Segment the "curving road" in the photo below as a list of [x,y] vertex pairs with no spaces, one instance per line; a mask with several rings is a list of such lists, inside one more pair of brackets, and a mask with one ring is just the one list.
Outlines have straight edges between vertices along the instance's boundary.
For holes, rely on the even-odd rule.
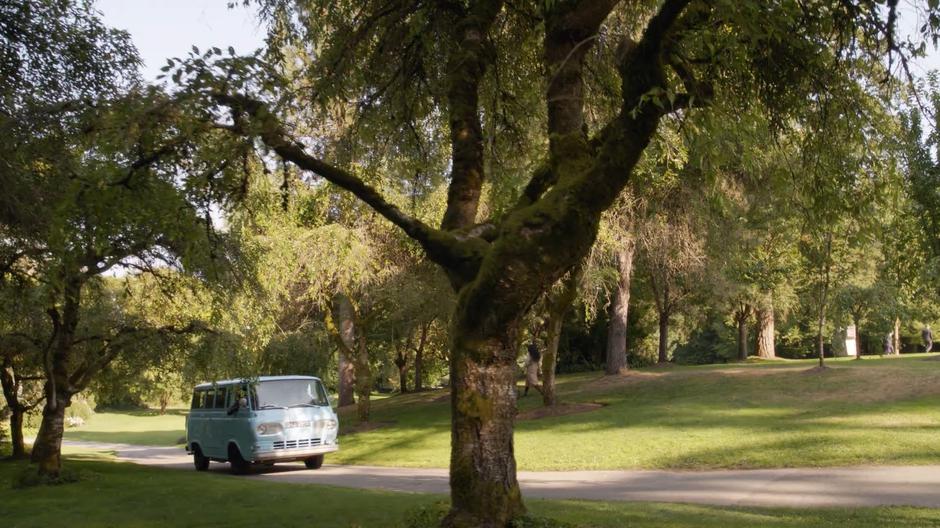
[[[822,507],[846,507],[900,505],[940,507],[940,466],[871,466],[846,468],[814,468],[685,472],[669,471],[597,471],[519,472],[518,477],[523,493],[528,497],[552,499],[583,499],[587,500],[673,502],[743,506]],[[427,469],[334,465],[325,465],[319,470],[308,470],[300,463],[290,463],[256,470],[246,478],[285,482],[438,494],[449,493],[447,469]],[[181,448],[66,441],[68,446],[114,451],[121,460],[146,465],[178,469],[193,470],[191,459]],[[228,472],[228,464],[211,463],[210,472]]]

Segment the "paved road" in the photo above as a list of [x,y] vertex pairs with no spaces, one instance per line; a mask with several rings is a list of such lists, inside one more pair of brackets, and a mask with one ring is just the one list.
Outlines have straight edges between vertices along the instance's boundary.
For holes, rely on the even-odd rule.
[[[895,505],[940,507],[940,466],[878,466],[872,467],[679,472],[673,471],[599,471],[519,472],[518,476],[523,492],[527,497],[613,501],[646,501],[748,506],[819,507],[845,507]],[[245,478],[282,482],[323,484],[346,487],[443,494],[448,492],[448,470],[355,466],[325,465],[319,470],[308,470],[300,463],[290,463],[257,470]],[[66,445],[114,451],[120,459],[140,464],[180,469],[193,470],[191,459],[181,448],[66,441]],[[211,463],[210,471],[228,472],[228,464]]]

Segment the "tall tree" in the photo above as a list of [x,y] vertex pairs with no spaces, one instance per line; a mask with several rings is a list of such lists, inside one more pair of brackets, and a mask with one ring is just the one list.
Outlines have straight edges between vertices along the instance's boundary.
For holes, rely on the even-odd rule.
[[[306,66],[287,70],[257,59],[224,59],[208,69],[197,61],[187,61],[177,73],[211,110],[220,127],[255,139],[284,159],[352,193],[413,238],[447,274],[458,298],[451,322],[452,442],[451,475],[452,511],[444,523],[451,526],[503,526],[525,511],[515,474],[512,436],[515,407],[514,378],[516,347],[525,315],[542,293],[584,258],[594,241],[601,215],[615,201],[664,116],[704,105],[713,95],[755,93],[782,110],[825,86],[810,81],[813,73],[830,69],[846,70],[843,58],[893,47],[894,8],[887,24],[873,1],[845,10],[839,2],[775,4],[673,0],[658,2],[579,1],[511,3],[494,0],[467,2],[349,2],[261,0],[262,13],[272,22],[271,57],[277,60],[290,45],[302,49]],[[447,206],[437,228],[394,205],[379,190],[394,172],[373,173],[331,158],[331,145],[302,135],[293,118],[319,116],[329,123],[333,109],[351,107],[359,125],[346,137],[375,146],[377,155],[415,153],[424,130],[449,145]],[[478,218],[485,181],[500,181],[500,157],[487,155],[487,144],[510,151],[514,125],[530,122],[547,108],[543,129],[544,158],[519,193],[517,203],[488,219]],[[585,115],[585,97],[606,97],[614,111],[595,120]],[[383,148],[384,139],[402,137],[393,148]]]

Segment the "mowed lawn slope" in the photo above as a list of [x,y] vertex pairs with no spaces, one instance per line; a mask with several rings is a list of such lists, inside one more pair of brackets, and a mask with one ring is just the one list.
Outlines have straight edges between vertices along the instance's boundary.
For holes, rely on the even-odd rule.
[[[0,462],[0,516],[4,527],[15,528],[69,526],[74,528],[109,526],[135,527],[200,526],[252,527],[263,526],[316,526],[324,528],[398,528],[410,510],[441,503],[443,496],[408,494],[297,484],[289,484],[212,474],[153,468],[113,462],[87,455],[77,459],[73,456],[64,463],[69,472],[76,472],[85,479],[79,483],[12,490],[9,485],[15,475],[25,470],[24,463]],[[717,528],[850,526],[860,528],[879,528],[885,526],[940,527],[940,510],[903,507],[811,510],[713,507],[696,505],[529,500],[527,505],[533,514],[568,522],[581,527]]]
[[[598,372],[560,377],[559,388],[561,402],[598,402],[606,406],[583,414],[517,421],[515,443],[519,470],[610,469],[700,469],[940,463],[940,362],[920,356],[896,358],[828,361],[831,368],[823,372],[810,371],[813,361],[762,362],[716,367],[669,367],[639,370],[624,376],[604,376]],[[341,452],[329,458],[333,462],[387,465],[446,467],[449,459],[449,401],[445,392],[394,397],[374,405],[373,421],[390,423],[381,428],[342,437]],[[531,394],[520,400],[520,413],[540,406],[540,398]]]
[[[831,368],[823,372],[811,371],[813,361],[773,361],[722,366],[650,368],[615,377],[592,372],[558,378],[561,402],[596,402],[605,406],[587,413],[517,421],[515,444],[519,470],[612,469],[702,469],[940,463],[940,362],[919,354],[900,358],[827,361]],[[448,393],[441,390],[393,397],[373,403],[372,421],[379,427],[341,436],[341,452],[327,456],[328,463],[422,467],[448,467],[450,442]],[[183,417],[122,417],[115,414],[97,414],[84,428],[69,432],[66,438],[171,445],[183,434]],[[520,413],[540,407],[538,394],[520,399]],[[354,412],[342,412],[341,430],[357,430]],[[120,431],[119,421],[133,419],[134,433],[125,436]],[[171,430],[158,433],[167,424]]]

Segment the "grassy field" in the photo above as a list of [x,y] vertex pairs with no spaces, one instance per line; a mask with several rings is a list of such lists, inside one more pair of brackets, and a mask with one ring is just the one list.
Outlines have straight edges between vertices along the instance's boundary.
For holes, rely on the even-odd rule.
[[166,414],[160,415],[158,411],[152,410],[128,411],[112,411],[98,412],[89,419],[85,425],[67,430],[65,436],[66,440],[73,440],[150,445],[175,445],[185,442],[185,409],[174,408],[167,410]]
[[[610,378],[594,372],[559,378],[559,390],[562,402],[597,402],[605,407],[586,413],[517,422],[515,445],[520,470],[667,468],[679,469],[742,468],[940,463],[940,362],[919,355],[897,358],[829,361],[829,371],[812,372],[813,361],[773,361],[721,366],[652,368]],[[330,462],[420,467],[446,467],[449,459],[449,400],[445,390],[393,397],[373,403],[373,420],[382,427],[341,437],[341,452],[330,456]],[[107,413],[94,416],[84,428],[70,431],[66,438],[171,445],[183,434],[183,416],[161,417]],[[538,395],[520,399],[521,413],[540,406]],[[356,425],[353,413],[343,413],[343,428]]]
[[[59,526],[84,527],[113,526],[131,527],[200,526],[252,527],[268,525],[294,526],[307,525],[328,528],[395,528],[409,510],[443,501],[441,496],[368,491],[310,485],[274,483],[250,478],[150,468],[108,461],[99,455],[71,455],[65,465],[85,478],[81,483],[12,490],[9,483],[24,467],[21,463],[0,462],[0,516],[5,527],[14,528]],[[587,502],[583,501],[532,501],[526,503],[533,513],[586,527],[605,527],[710,528],[851,526],[855,528],[897,526],[920,527],[940,527],[940,511],[915,508],[890,508],[809,510],[730,508],[669,504]]]

